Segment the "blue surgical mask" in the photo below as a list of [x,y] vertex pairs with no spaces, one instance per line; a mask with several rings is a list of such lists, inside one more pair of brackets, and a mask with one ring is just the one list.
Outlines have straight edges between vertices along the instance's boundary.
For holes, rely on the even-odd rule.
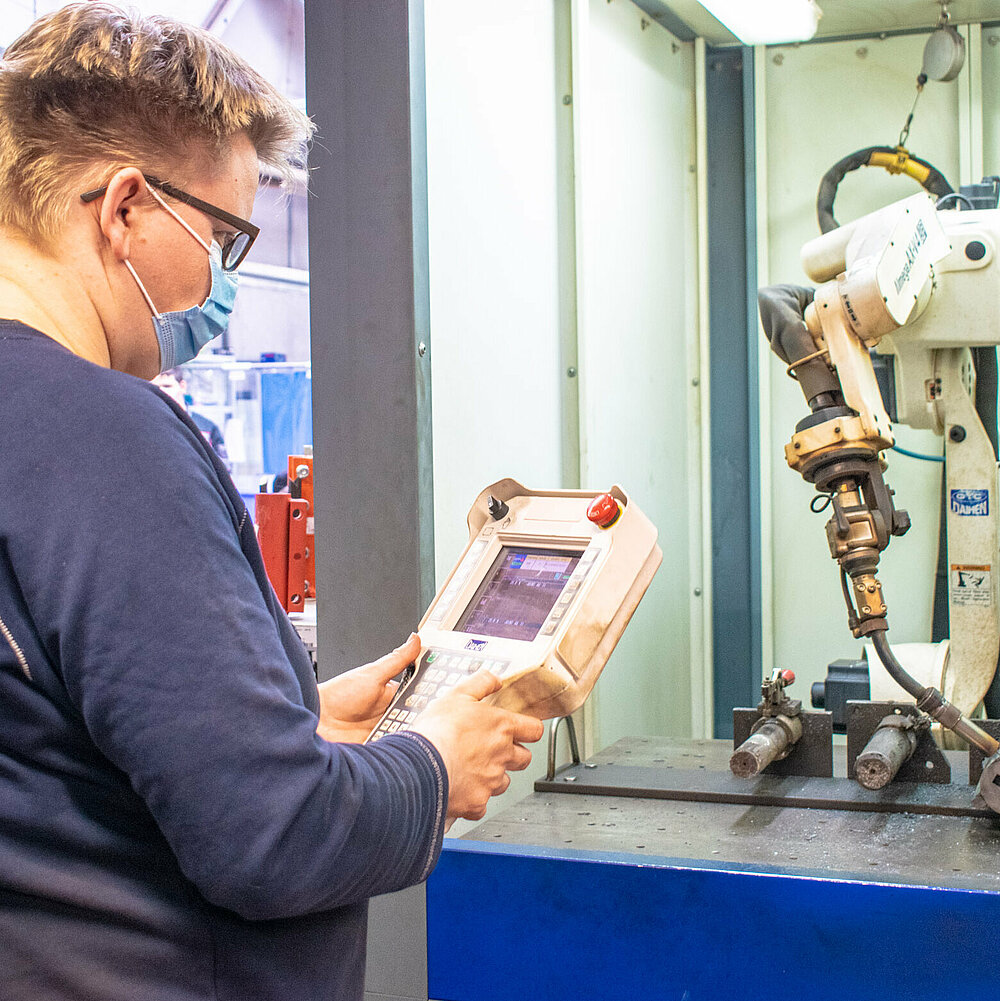
[[150,194],[208,251],[212,278],[210,293],[203,303],[181,311],[159,313],[130,262],[124,262],[136,282],[152,313],[153,324],[159,347],[161,372],[183,364],[194,358],[204,346],[227,329],[238,286],[238,274],[224,271],[222,267],[221,246],[214,240],[210,248],[201,237],[150,188]]

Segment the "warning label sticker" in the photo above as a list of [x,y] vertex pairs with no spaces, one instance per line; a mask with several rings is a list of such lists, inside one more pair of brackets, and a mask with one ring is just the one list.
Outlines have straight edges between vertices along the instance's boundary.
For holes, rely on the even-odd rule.
[[950,568],[950,592],[952,604],[959,605],[988,606],[992,604],[991,565],[977,566],[952,564]]

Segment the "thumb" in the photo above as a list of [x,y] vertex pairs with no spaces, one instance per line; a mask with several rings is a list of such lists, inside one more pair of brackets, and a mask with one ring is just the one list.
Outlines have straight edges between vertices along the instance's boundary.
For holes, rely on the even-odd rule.
[[468,696],[479,701],[499,691],[502,685],[499,679],[488,670],[479,670],[477,673],[459,683],[454,689],[454,693]]
[[420,652],[421,645],[419,636],[413,632],[406,642],[385,656],[365,666],[364,670],[375,679],[384,684],[399,674],[409,665],[415,661]]

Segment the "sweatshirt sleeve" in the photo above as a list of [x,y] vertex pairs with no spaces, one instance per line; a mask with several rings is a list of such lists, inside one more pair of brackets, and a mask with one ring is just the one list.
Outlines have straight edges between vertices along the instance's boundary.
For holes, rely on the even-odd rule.
[[[414,884],[427,876],[440,850],[447,793],[447,776],[435,747],[417,735],[397,735],[370,746],[329,744],[315,734],[317,718],[308,706],[238,537],[239,517],[191,429],[156,395],[139,386],[127,402],[139,415],[94,414],[79,443],[66,422],[53,430],[55,452],[41,462],[52,464],[44,534],[37,544],[30,602],[50,629],[46,641],[57,655],[65,685],[97,748],[125,774],[154,817],[185,874],[208,900],[252,919],[281,918],[325,910]],[[73,484],[59,500],[59,480]]]

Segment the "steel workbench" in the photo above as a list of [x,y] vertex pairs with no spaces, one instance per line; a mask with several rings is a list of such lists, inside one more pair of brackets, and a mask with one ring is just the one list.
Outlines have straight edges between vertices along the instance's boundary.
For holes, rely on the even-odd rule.
[[[561,999],[717,1001],[728,998],[815,999],[935,998],[1000,987],[1000,817],[884,812],[877,802],[838,809],[629,797],[623,769],[656,769],[665,788],[689,782],[709,788],[723,781],[731,743],[628,737],[556,779],[573,792],[538,791],[458,840],[450,839],[427,889],[429,996],[444,1001],[557,1001]],[[613,796],[588,793],[576,783],[614,772],[620,788]],[[785,788],[795,797],[797,779],[770,779],[771,790]],[[971,802],[972,790],[966,786],[956,791]]]

